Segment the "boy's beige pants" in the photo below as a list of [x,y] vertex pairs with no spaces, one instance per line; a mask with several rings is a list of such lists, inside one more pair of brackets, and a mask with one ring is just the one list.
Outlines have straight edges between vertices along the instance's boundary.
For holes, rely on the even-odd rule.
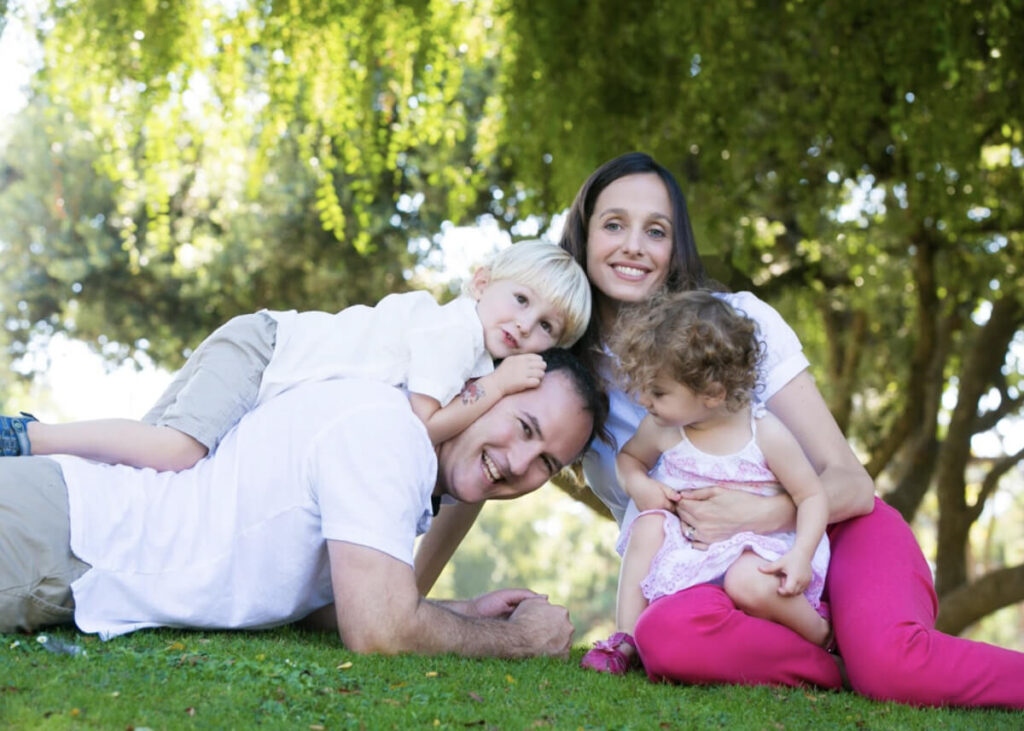
[[73,619],[74,607],[70,585],[91,567],[70,553],[69,507],[66,487],[61,469],[57,463],[45,457],[2,457],[0,461],[0,632],[31,631],[47,625],[70,623]]

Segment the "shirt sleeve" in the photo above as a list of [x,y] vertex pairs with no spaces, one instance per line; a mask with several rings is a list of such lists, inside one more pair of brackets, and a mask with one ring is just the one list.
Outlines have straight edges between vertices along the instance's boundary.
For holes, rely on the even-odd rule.
[[754,397],[761,403],[765,403],[797,375],[809,367],[809,362],[804,353],[799,339],[795,332],[784,320],[775,309],[750,292],[738,292],[724,295],[725,299],[736,309],[757,323],[759,330],[759,336],[765,347],[765,357],[762,364],[758,390]]
[[419,308],[407,331],[409,358],[407,385],[408,391],[432,397],[443,406],[448,404],[462,389],[467,379],[474,375],[483,350],[482,329],[474,312],[467,312],[463,302],[453,302],[448,305]]
[[386,404],[348,414],[319,433],[310,453],[310,483],[320,509],[322,532],[325,539],[344,541],[378,550],[412,566],[414,540],[430,511],[430,498],[436,479],[436,458],[425,429],[412,412],[405,397],[397,390],[391,389],[395,397]]

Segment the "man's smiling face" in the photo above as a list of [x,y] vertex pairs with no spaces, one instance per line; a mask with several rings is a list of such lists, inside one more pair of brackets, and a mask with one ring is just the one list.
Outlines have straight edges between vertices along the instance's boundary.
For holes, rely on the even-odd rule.
[[586,443],[593,425],[592,415],[584,409],[584,402],[566,375],[559,371],[547,373],[539,387],[504,397],[498,403],[460,434],[440,446],[438,486],[441,492],[449,494],[461,501],[473,503],[488,499],[510,499],[536,489],[579,455]]

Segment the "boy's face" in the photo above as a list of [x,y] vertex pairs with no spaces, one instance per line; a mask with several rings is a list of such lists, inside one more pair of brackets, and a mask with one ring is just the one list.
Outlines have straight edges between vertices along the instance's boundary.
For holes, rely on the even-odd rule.
[[559,341],[565,326],[565,318],[559,310],[530,287],[511,280],[490,281],[488,272],[481,268],[474,276],[470,291],[477,302],[477,312],[483,327],[485,345],[492,358],[499,359],[522,353],[538,353],[555,346]]

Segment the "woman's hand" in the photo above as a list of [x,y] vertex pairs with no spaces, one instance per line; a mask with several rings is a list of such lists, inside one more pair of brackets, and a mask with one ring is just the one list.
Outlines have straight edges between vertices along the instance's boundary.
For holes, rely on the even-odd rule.
[[683,533],[697,549],[705,549],[708,544],[724,540],[740,532],[749,531],[760,533],[769,533],[784,530],[793,530],[796,508],[789,496],[784,494],[766,497],[724,487],[709,487],[682,491],[674,508],[682,524]]

